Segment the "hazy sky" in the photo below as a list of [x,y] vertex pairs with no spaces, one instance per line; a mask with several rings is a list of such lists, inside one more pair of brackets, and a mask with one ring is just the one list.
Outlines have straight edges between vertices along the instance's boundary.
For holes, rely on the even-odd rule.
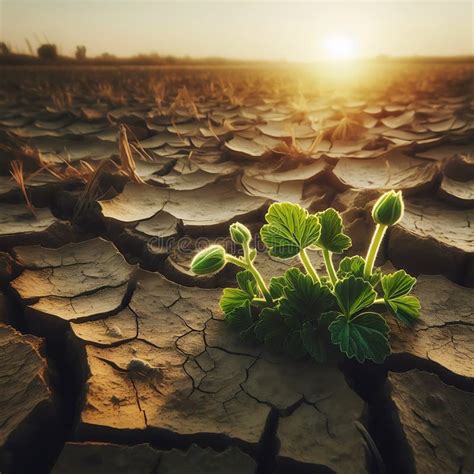
[[255,59],[282,59],[298,61],[310,61],[338,53],[357,56],[392,55],[443,55],[474,54],[474,31],[473,1],[379,1],[363,2],[350,0],[338,1],[277,2],[273,1],[181,1],[167,2],[156,0],[141,1],[105,0],[0,0],[0,38],[18,50],[28,51],[24,38],[28,38],[34,48],[47,37],[49,41],[59,44],[62,54],[73,54],[77,44],[84,44],[90,56],[106,52],[124,56],[154,51],[163,55],[170,54],[180,56],[189,55],[197,57],[216,56]]

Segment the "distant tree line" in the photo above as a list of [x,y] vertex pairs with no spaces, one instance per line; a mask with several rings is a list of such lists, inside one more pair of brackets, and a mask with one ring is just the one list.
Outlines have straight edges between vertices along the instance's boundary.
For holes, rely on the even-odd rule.
[[48,63],[55,62],[59,64],[71,64],[78,62],[94,65],[114,65],[118,64],[131,65],[153,65],[208,64],[245,63],[249,61],[231,61],[221,58],[209,58],[195,59],[187,56],[183,58],[176,57],[170,55],[162,56],[157,53],[143,54],[139,54],[131,57],[121,58],[106,52],[98,56],[91,58],[87,57],[87,48],[83,45],[77,45],[74,58],[59,55],[57,44],[49,43],[41,44],[36,51],[36,58],[34,55],[34,51],[29,41],[27,40],[28,49],[31,54],[18,54],[13,52],[7,43],[0,42],[0,63],[5,64],[29,64]]
[[[30,54],[20,54],[13,52],[11,47],[5,42],[0,42],[0,64],[33,64],[44,63],[73,64],[78,62],[93,65],[116,65],[120,64],[136,66],[149,65],[199,65],[244,64],[261,63],[266,61],[229,60],[224,58],[215,57],[199,58],[167,56],[162,56],[156,53],[140,54],[131,57],[123,58],[106,52],[98,56],[91,58],[87,57],[87,51],[85,45],[77,45],[74,58],[61,56],[56,45],[48,42],[40,45],[36,51],[36,58],[34,54],[34,50],[28,40],[26,40]],[[386,62],[433,63],[446,63],[473,62],[473,56],[435,57],[424,57],[420,56],[406,57],[393,57],[381,55],[367,61]]]

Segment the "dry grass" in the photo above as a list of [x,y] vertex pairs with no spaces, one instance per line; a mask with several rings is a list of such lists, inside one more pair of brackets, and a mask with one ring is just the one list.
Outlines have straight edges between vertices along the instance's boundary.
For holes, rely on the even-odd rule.
[[346,116],[345,115],[333,129],[328,131],[330,138],[332,142],[342,140],[340,141],[358,139],[363,132],[364,132],[364,128],[356,121]]
[[99,197],[100,193],[100,180],[107,167],[110,165],[111,161],[107,160],[108,161],[102,161],[95,169],[87,163],[83,161],[84,171],[89,173],[87,183],[76,204],[73,215],[73,220],[76,221],[83,217],[94,204]]
[[25,201],[26,206],[33,216],[37,217],[36,216],[35,208],[31,202],[29,196],[27,192],[23,167],[23,162],[20,160],[15,160],[11,162],[11,169],[10,173],[12,177],[17,184],[21,191]]
[[119,130],[119,152],[121,167],[121,171],[132,181],[139,183],[145,183],[138,175],[136,171],[136,167],[128,137],[126,128],[124,125],[120,125]]
[[192,112],[196,119],[199,119],[200,117],[199,111],[196,102],[196,100],[185,85],[179,89],[177,94],[174,100],[173,106],[183,107],[187,108]]
[[61,111],[65,111],[70,110],[73,104],[73,95],[71,91],[66,89],[67,88],[62,89],[60,88],[53,92],[51,96],[52,102],[55,109]]
[[292,129],[292,133],[291,140],[289,143],[283,141],[276,147],[271,150],[273,152],[277,154],[286,156],[293,159],[303,158],[309,158],[313,153],[324,138],[324,133],[320,132],[314,139],[309,148],[303,148],[297,141],[294,133],[294,129]]
[[121,105],[126,102],[124,94],[122,90],[116,88],[109,82],[100,82],[97,87],[97,93],[100,98],[112,104]]
[[150,83],[150,90],[153,96],[156,105],[159,112],[162,113],[163,109],[163,105],[166,95],[166,86],[164,81],[156,81],[152,80]]

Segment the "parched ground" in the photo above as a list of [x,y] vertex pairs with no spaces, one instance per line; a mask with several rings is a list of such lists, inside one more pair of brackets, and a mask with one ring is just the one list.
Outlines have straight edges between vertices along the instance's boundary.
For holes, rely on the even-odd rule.
[[[0,83],[0,473],[76,473],[225,474],[314,473],[465,474],[474,472],[474,232],[474,102],[470,82],[473,66],[458,64],[392,65],[371,69],[351,82],[335,76],[322,77],[314,71],[278,68],[232,69],[6,68]],[[234,272],[228,268],[214,276],[195,278],[188,269],[195,250],[212,241],[231,247],[226,235],[229,224],[239,219],[257,233],[268,205],[275,201],[293,201],[314,212],[332,206],[341,211],[355,252],[365,252],[372,229],[370,209],[379,195],[390,188],[403,190],[406,203],[405,219],[387,234],[379,264],[405,269],[419,278],[414,292],[421,302],[423,315],[414,329],[391,326],[392,353],[381,367],[336,359],[320,366],[308,360],[292,360],[240,341],[224,322],[218,304],[221,288],[232,283]],[[283,273],[293,263],[269,258],[260,242],[257,263],[265,278]],[[317,253],[311,255],[317,269],[323,266]]]

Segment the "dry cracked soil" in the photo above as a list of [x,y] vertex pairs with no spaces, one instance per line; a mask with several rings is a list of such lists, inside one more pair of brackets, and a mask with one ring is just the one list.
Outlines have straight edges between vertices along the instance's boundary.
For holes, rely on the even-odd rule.
[[[474,103],[461,70],[448,79],[435,68],[410,74],[388,88],[353,91],[351,98],[335,93],[306,95],[304,105],[282,77],[249,71],[245,88],[229,90],[233,75],[214,71],[214,87],[207,87],[207,73],[172,72],[148,77],[151,73],[88,71],[81,82],[62,72],[45,70],[33,80],[21,76],[18,87],[12,87],[15,70],[9,71],[0,88],[0,473],[268,474],[272,473],[465,474],[474,472],[474,233]],[[405,219],[387,234],[378,264],[403,269],[419,277],[414,291],[422,306],[420,322],[411,330],[391,323],[392,353],[382,365],[360,364],[338,358],[321,365],[305,359],[296,361],[240,340],[226,324],[218,304],[221,288],[232,283],[235,273],[229,267],[213,276],[195,278],[188,268],[195,251],[210,241],[231,245],[225,238],[229,223],[239,220],[258,233],[267,207],[274,201],[296,201],[312,212],[332,206],[341,212],[355,252],[365,252],[372,228],[370,208],[379,195],[389,189],[402,189],[406,200]],[[283,273],[293,263],[268,257],[261,248],[256,262],[265,278]],[[121,130],[126,130],[131,156],[124,156]],[[138,87],[145,79],[155,84],[151,91]],[[57,86],[47,99],[43,91],[51,82]],[[313,263],[322,270],[322,259],[314,252]],[[94,89],[99,80],[112,88]],[[167,85],[166,95],[159,95],[161,82]],[[427,81],[421,89],[419,76]]]

